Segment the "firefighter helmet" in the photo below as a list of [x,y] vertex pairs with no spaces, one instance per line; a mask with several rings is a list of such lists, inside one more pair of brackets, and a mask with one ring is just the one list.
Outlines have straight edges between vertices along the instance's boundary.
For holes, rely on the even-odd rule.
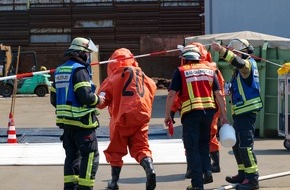
[[80,37],[76,37],[78,38],[74,38],[70,45],[69,50],[82,51],[88,52],[92,52],[93,50],[89,48],[89,43],[90,41],[88,39]]
[[251,54],[255,51],[254,50],[253,46],[250,45],[248,41],[249,40],[243,39],[234,39],[228,44],[227,48],[239,51],[244,51],[250,54]]
[[228,45],[227,47],[230,49],[234,49],[240,51],[247,49],[249,46],[249,42],[245,39],[233,39]]
[[200,51],[198,47],[194,45],[187,45],[187,47],[186,45],[182,51],[181,59],[182,57],[185,60],[199,60],[200,58]]
[[40,69],[40,71],[46,71],[48,69],[44,66],[41,66]]

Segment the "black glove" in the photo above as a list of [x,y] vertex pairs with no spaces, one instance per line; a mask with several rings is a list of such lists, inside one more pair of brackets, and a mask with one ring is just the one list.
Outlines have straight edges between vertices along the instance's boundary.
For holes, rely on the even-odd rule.
[[172,111],[171,110],[170,115],[172,119],[173,124],[175,124],[174,118],[175,114],[176,113]]

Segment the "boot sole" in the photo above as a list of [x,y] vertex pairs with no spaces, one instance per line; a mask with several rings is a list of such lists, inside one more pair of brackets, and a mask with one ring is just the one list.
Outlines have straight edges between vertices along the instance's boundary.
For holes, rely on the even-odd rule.
[[239,186],[239,185],[235,187],[235,190],[246,190],[244,189],[249,190],[255,190],[259,189],[259,186],[251,187],[247,187]]
[[226,177],[225,180],[226,181],[229,183],[236,184],[241,183],[245,180],[244,179],[240,180],[234,180],[229,177],[230,178]]
[[237,181],[225,180],[229,183],[234,184],[239,184],[243,182],[243,180],[241,181]]
[[109,185],[111,184],[109,180],[108,185],[106,188],[106,189],[113,190],[118,190],[119,188],[119,186],[118,185],[114,186]]
[[212,168],[212,170],[211,168],[212,173],[220,173],[221,171],[221,169]]
[[108,187],[105,189],[112,190],[119,190],[119,187],[111,188],[112,187]]
[[204,179],[204,184],[212,183],[213,181],[213,177],[211,177],[207,178],[205,181]]
[[119,187],[113,187],[115,188],[108,187],[105,189],[112,190],[119,190]]

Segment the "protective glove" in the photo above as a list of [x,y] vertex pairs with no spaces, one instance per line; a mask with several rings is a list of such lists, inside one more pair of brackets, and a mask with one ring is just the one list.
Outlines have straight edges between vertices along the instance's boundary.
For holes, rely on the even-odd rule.
[[170,115],[172,119],[173,124],[175,124],[174,115],[175,117],[175,112],[172,111],[171,110]]

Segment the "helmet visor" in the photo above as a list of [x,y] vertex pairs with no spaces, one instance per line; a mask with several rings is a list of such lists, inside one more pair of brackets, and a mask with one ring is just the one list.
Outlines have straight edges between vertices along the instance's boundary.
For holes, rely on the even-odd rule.
[[98,48],[91,39],[89,39],[88,48],[90,50],[93,52],[98,52]]
[[233,40],[228,44],[227,48],[230,49],[241,51],[246,49],[247,47],[247,45],[240,40],[235,40],[237,39]]

